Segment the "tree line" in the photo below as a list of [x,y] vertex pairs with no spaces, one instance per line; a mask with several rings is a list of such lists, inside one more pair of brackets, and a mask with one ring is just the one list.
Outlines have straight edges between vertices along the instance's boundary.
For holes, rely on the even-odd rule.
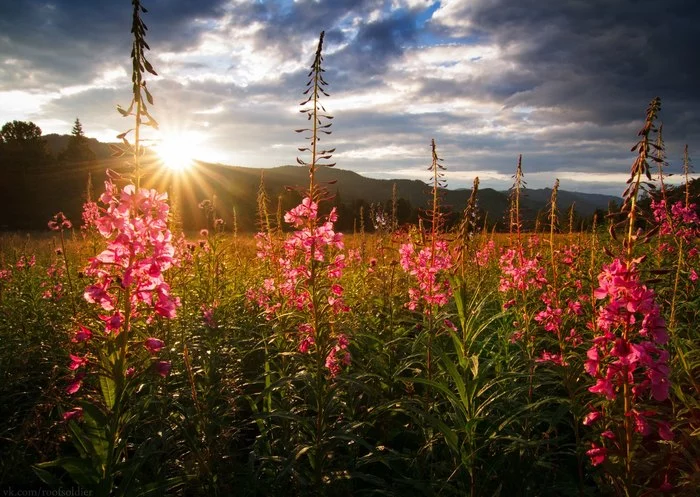
[[71,134],[71,138],[65,148],[55,156],[48,150],[41,128],[31,121],[21,121],[15,120],[4,124],[0,130],[0,166],[5,170],[32,170],[51,163],[76,162],[90,161],[96,159],[95,153],[89,148],[80,120],[76,117]]

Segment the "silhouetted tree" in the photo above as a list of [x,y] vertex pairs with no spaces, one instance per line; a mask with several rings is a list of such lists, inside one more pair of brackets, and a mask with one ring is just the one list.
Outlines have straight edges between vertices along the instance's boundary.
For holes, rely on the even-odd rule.
[[59,160],[67,162],[78,162],[96,160],[96,155],[89,147],[88,141],[84,134],[81,122],[76,118],[72,131],[72,136],[66,147],[59,155]]
[[46,144],[42,137],[42,131],[37,125],[32,122],[16,121],[7,122],[0,131],[0,164],[3,168],[24,169],[40,166],[50,161],[50,156],[46,149]]

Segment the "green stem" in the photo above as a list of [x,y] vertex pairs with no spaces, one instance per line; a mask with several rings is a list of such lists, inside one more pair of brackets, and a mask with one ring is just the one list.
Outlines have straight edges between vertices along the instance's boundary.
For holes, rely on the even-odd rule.
[[68,281],[70,292],[70,298],[71,304],[73,311],[73,315],[76,316],[77,314],[77,309],[75,301],[75,291],[73,283],[71,276],[65,243],[65,239],[63,229],[60,229],[60,235],[61,245],[65,267],[66,272],[66,276]]

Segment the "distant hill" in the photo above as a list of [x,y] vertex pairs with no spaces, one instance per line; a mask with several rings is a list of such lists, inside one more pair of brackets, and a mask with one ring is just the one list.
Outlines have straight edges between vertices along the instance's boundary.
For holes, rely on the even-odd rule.
[[[233,226],[233,213],[235,208],[237,228],[243,232],[256,229],[257,194],[262,176],[273,219],[279,202],[283,212],[298,204],[302,196],[298,188],[308,184],[308,170],[300,166],[282,166],[262,169],[198,162],[185,172],[174,173],[166,169],[154,155],[143,158],[148,172],[144,185],[170,191],[177,204],[177,209],[185,229],[198,229],[206,225],[203,213],[197,206],[204,199],[215,199],[216,214],[225,220],[229,229]],[[92,179],[93,197],[99,197],[107,168],[123,173],[128,173],[127,160],[112,158],[109,145],[90,138],[89,145],[98,160],[79,163],[56,163],[34,168],[30,171],[0,171],[0,229],[43,229],[53,214],[61,210],[76,222],[80,220],[81,207],[86,197],[88,178]],[[371,230],[370,212],[380,208],[387,214],[391,211],[392,190],[396,184],[398,196],[398,217],[400,223],[416,222],[420,208],[425,208],[430,197],[428,187],[423,181],[402,179],[386,180],[368,178],[351,171],[334,168],[321,168],[316,175],[319,182],[332,182],[327,187],[339,212],[339,228],[348,231],[359,226],[360,211],[364,213],[365,228]],[[620,202],[619,197],[571,192],[559,190],[559,210],[563,214],[574,201],[577,216],[588,217],[597,209],[606,210],[610,201]],[[479,191],[479,207],[491,226],[504,220],[508,205],[508,193],[487,188]],[[526,228],[532,228],[536,217],[546,212],[551,193],[550,189],[531,190],[527,189],[521,202]],[[451,190],[444,190],[444,203],[457,214],[463,210],[471,192],[467,189]],[[64,149],[70,137],[63,135],[46,135],[48,151],[55,155]]]
[[[45,140],[47,150],[56,158],[67,146],[72,137],[71,135],[48,134],[41,137]],[[93,138],[86,138],[85,138],[91,151],[95,153],[96,158],[99,160],[111,158],[111,151],[108,144],[100,142]]]

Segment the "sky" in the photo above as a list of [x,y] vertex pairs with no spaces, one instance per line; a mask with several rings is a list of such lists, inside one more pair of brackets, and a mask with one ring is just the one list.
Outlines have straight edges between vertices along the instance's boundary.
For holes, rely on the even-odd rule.
[[[631,153],[650,101],[658,95],[662,100],[661,114],[670,172],[680,172],[684,145],[688,143],[691,159],[700,147],[700,2],[690,0],[228,0],[144,0],[149,60],[159,74],[146,79],[155,100],[151,113],[160,122],[162,139],[190,143],[201,160],[241,166],[268,167],[294,163],[305,140],[293,131],[306,123],[299,106],[321,30],[325,30],[324,63],[328,94],[322,103],[333,116],[333,133],[323,140],[335,150],[336,167],[377,178],[429,179],[430,140],[435,138],[450,188],[469,187],[477,175],[483,187],[508,189],[520,153],[528,188],[551,187],[559,177],[562,189],[621,195],[635,154]],[[77,116],[87,136],[108,142],[134,125],[116,111],[116,105],[128,106],[131,96],[131,3],[127,0],[0,0],[0,124],[12,120],[31,120],[47,133],[69,134]]]

